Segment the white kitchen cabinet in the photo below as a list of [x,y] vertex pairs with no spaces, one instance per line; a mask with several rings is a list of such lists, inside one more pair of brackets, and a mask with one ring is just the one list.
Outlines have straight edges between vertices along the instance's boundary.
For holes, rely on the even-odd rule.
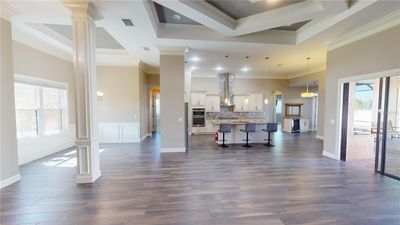
[[206,112],[220,112],[220,96],[218,95],[206,95],[206,108],[205,106]]
[[248,111],[251,112],[262,112],[263,110],[263,94],[261,93],[250,93],[249,96]]
[[206,93],[204,92],[192,92],[191,97],[191,103],[192,107],[202,107],[206,106]]
[[236,112],[248,112],[249,104],[249,96],[247,95],[235,95],[233,99],[234,105],[235,105],[234,110]]

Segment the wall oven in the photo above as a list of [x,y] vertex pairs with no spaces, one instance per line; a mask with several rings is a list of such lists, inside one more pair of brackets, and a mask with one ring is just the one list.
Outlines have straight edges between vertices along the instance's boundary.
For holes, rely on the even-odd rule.
[[193,119],[192,126],[195,127],[205,127],[205,108],[193,108],[192,111],[192,121]]

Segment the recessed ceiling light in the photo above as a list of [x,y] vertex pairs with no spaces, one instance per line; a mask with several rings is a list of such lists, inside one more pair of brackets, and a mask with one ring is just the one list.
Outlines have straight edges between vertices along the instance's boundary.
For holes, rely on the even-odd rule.
[[148,51],[150,51],[150,48],[148,47],[143,47],[143,50]]
[[250,68],[246,66],[244,67],[242,67],[241,70],[242,72],[246,72],[250,71]]
[[225,55],[225,58],[228,58],[229,56],[230,55]]
[[244,57],[247,59],[250,57],[248,56]]
[[192,66],[191,69],[193,71],[198,69],[198,67],[194,66]]
[[190,58],[190,61],[197,62],[201,60],[199,57],[195,56],[194,56]]
[[265,57],[266,60],[270,59],[268,58],[270,57]]
[[189,48],[186,48],[185,51],[185,53],[188,53],[189,52]]
[[217,71],[222,71],[224,68],[220,66],[218,66],[214,69]]
[[173,16],[173,20],[177,21],[181,19],[181,16],[177,14],[174,14]]

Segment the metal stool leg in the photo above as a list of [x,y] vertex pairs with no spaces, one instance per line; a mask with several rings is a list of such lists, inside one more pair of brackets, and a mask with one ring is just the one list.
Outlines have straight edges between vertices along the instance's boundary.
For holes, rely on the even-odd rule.
[[271,132],[268,132],[268,140],[266,144],[264,145],[273,147],[275,145],[272,145],[270,141],[271,141],[271,136],[270,138]]
[[242,146],[247,147],[251,147],[253,146],[249,145],[248,140],[249,142],[248,135],[249,137],[249,132],[246,132],[246,144]]
[[225,132],[223,132],[223,145],[222,143],[221,147],[227,147],[229,146],[225,145]]

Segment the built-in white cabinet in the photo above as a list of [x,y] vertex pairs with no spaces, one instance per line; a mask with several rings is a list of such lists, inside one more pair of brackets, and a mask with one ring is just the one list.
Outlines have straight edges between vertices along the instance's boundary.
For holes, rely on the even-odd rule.
[[[283,122],[283,131],[285,132],[292,133],[292,129],[294,125],[294,121],[293,118],[285,118]],[[306,132],[310,131],[310,120],[308,119],[302,118],[299,120],[299,124],[300,132]]]
[[204,92],[192,92],[191,95],[191,103],[192,107],[205,107],[206,105],[206,93]]
[[261,93],[251,93],[249,94],[248,107],[248,111],[251,112],[262,112],[263,110],[263,94]]
[[206,112],[220,112],[220,96],[218,95],[206,95],[206,108],[205,106]]
[[249,100],[249,95],[235,95],[233,98],[233,102],[235,106],[234,109],[235,112],[248,112]]

